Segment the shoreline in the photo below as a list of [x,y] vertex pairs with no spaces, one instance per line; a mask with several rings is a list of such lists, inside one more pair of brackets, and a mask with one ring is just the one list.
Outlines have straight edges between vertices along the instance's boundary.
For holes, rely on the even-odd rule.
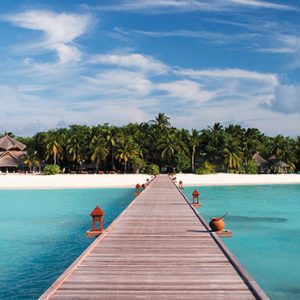
[[256,175],[248,174],[236,174],[220,173],[215,174],[206,175],[184,174],[176,174],[176,178],[177,184],[180,180],[183,182],[183,186],[230,186],[243,185],[247,186],[252,185],[289,185],[300,184],[300,174],[254,174]]
[[26,190],[35,189],[87,189],[110,188],[134,188],[137,183],[141,184],[145,183],[147,179],[151,179],[151,175],[141,174],[66,174],[52,175],[30,174],[7,174],[3,175],[0,175],[0,190],[18,190],[22,189]]
[[[69,174],[51,175],[29,174],[4,174],[0,176],[0,190],[21,189],[86,189],[109,188],[134,188],[137,183],[141,184],[146,182],[148,178],[151,179],[151,175],[143,174]],[[256,175],[219,173],[207,175],[185,174],[181,173],[176,175],[176,181],[177,185],[180,180],[183,182],[183,186],[224,186],[247,185],[285,185],[300,184],[300,174],[262,174]]]

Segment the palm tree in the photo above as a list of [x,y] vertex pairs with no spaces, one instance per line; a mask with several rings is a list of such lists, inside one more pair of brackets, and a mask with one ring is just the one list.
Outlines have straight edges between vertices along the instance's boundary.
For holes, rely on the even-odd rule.
[[155,126],[161,130],[165,130],[167,128],[171,125],[169,121],[169,117],[168,117],[163,113],[159,113],[156,117],[155,115],[155,120],[151,120],[150,122],[155,125]]
[[261,146],[263,137],[259,130],[255,128],[248,128],[245,132],[243,137],[242,140],[242,149],[244,156],[244,161],[245,165],[248,165],[248,162],[252,160],[253,155],[258,151]]
[[199,147],[201,148],[202,154],[204,159],[217,165],[219,165],[223,163],[223,153],[224,143],[225,133],[223,128],[221,124],[219,123],[215,123],[212,127],[208,127],[208,129],[205,129],[201,131]]
[[46,148],[46,159],[49,159],[50,156],[53,155],[53,162],[55,166],[57,163],[57,159],[61,157],[62,155],[63,150],[61,141],[61,137],[54,131],[52,130],[53,131],[49,131],[45,138]]
[[12,137],[10,138],[15,138],[15,135],[11,132],[9,132],[5,131],[4,136],[7,136],[5,135]]
[[126,174],[127,169],[127,165],[130,160],[138,157],[141,156],[141,152],[136,143],[134,143],[131,137],[126,138],[121,136],[117,145],[117,152],[115,158],[124,163],[124,170]]
[[115,168],[114,163],[114,149],[116,145],[116,138],[111,129],[107,127],[103,129],[103,133],[105,137],[107,144],[109,147],[111,155],[111,162],[112,170],[116,169]]
[[287,144],[285,139],[282,135],[278,135],[271,139],[271,154],[276,156],[277,158],[281,158],[281,156],[283,156],[287,147]]
[[[245,133],[245,129],[243,128],[239,125],[229,124],[231,125],[229,125],[225,128],[225,132],[235,138],[237,138],[241,140],[243,137]],[[218,124],[220,123],[215,123]]]
[[161,158],[167,160],[170,164],[171,159],[176,156],[176,154],[187,151],[186,145],[184,143],[181,138],[177,136],[174,130],[173,130],[169,132],[160,140],[159,148],[161,151]]
[[192,132],[190,136],[188,136],[188,140],[189,146],[190,146],[192,151],[191,156],[191,160],[192,170],[194,173],[195,169],[195,156],[196,150],[199,145],[199,133],[196,129],[192,129]]
[[70,156],[70,160],[80,165],[82,161],[83,158],[82,151],[81,141],[78,140],[78,136],[76,135],[72,135],[67,141],[67,151]]
[[25,165],[29,168],[30,172],[32,172],[32,167],[40,166],[40,163],[38,159],[35,151],[30,150],[23,156],[22,160]]
[[96,172],[98,172],[99,166],[100,161],[101,161],[105,160],[108,155],[109,151],[106,146],[106,142],[104,138],[100,136],[94,136],[94,137],[92,140],[90,147],[92,151],[91,159],[94,161],[96,160]]
[[229,135],[225,135],[225,146],[223,150],[224,160],[224,161],[227,166],[227,170],[228,172],[232,169],[238,169],[240,166],[241,159],[242,155],[242,153],[241,149],[239,145],[239,140]]
[[298,136],[295,141],[295,154],[297,158],[297,167],[300,168],[300,136]]

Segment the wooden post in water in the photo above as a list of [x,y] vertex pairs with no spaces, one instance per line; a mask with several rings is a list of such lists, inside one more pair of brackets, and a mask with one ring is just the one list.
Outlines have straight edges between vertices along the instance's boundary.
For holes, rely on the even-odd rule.
[[199,197],[200,193],[196,190],[194,190],[192,194],[193,199],[192,206],[195,207],[201,207],[201,203],[199,201]]
[[[100,235],[103,231],[103,219],[104,213],[102,209],[98,206],[96,206],[96,207],[90,214],[92,217],[92,229],[87,231],[86,234],[87,237],[96,237]],[[99,224],[98,228],[97,225],[97,224]]]

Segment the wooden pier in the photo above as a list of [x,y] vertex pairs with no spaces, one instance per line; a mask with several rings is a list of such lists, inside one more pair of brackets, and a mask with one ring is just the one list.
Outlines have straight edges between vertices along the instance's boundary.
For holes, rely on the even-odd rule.
[[110,226],[105,232],[90,245],[87,249],[54,283],[39,299],[179,299],[269,299],[265,294],[239,263],[216,234],[209,231],[206,223],[173,183],[169,177],[161,175],[152,182],[128,207]]

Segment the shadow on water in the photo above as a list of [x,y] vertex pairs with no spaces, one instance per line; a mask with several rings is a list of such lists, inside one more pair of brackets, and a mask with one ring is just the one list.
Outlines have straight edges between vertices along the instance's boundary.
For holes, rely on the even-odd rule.
[[258,222],[279,223],[283,223],[287,221],[288,220],[287,218],[273,217],[258,217],[240,216],[235,216],[229,215],[225,218],[228,220],[234,222],[251,222],[251,223],[255,222],[260,223]]

